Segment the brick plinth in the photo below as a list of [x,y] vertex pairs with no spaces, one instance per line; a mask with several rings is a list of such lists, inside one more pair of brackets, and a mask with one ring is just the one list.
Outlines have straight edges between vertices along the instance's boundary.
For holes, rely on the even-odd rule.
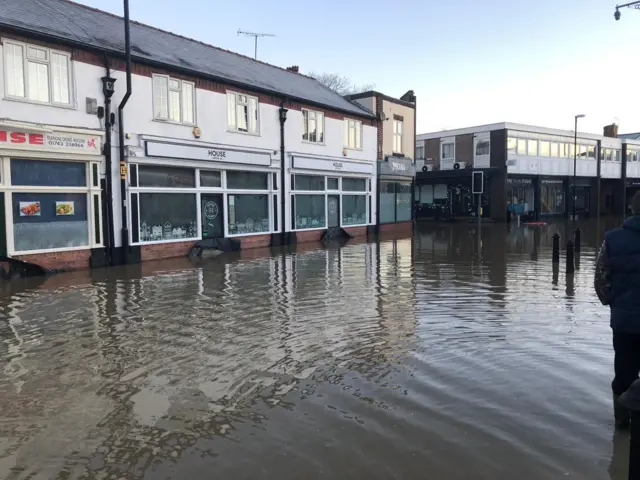
[[309,243],[320,242],[325,229],[318,229],[316,230],[312,230],[306,231],[296,232],[296,243]]
[[89,262],[91,255],[91,250],[75,250],[73,251],[18,255],[13,258],[27,262],[33,263],[49,269],[75,270],[89,268]]
[[409,221],[405,222],[393,223],[388,224],[384,224],[380,225],[380,233],[388,233],[392,232],[403,233],[410,233],[413,229],[413,222]]
[[344,227],[344,230],[352,236],[356,238],[359,237],[366,237],[367,235],[367,227],[365,226],[362,226],[358,227]]
[[181,257],[186,257],[195,244],[197,242],[193,241],[146,245],[141,246],[141,257],[142,261],[156,260],[163,259]]
[[241,250],[255,248],[262,248],[270,246],[271,238],[271,234],[264,235],[254,235],[246,237],[241,237],[237,238],[241,244]]

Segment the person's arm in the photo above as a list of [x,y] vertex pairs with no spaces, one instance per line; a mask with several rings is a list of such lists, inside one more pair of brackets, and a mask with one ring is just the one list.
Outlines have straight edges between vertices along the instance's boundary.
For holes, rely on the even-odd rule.
[[596,293],[600,301],[604,305],[609,305],[611,301],[611,290],[610,275],[611,275],[606,242],[603,242],[602,246],[599,251],[596,262],[594,285]]

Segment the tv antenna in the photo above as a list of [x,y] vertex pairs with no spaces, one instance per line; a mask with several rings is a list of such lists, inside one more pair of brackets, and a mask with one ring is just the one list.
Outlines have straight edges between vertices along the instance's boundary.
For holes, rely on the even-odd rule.
[[249,32],[243,31],[239,29],[237,33],[239,35],[243,35],[249,37],[254,37],[255,42],[255,46],[254,59],[257,60],[257,56],[258,40],[259,37],[273,37],[277,36],[275,34],[263,33]]

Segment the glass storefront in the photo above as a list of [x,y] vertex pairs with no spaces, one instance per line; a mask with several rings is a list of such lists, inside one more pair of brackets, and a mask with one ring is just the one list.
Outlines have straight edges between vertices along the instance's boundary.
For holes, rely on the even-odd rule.
[[179,239],[192,239],[198,237],[196,194],[174,193],[140,193],[139,198],[140,232],[140,241],[147,241],[172,240]]
[[326,228],[325,211],[325,195],[294,195],[294,219],[296,229],[320,228]]
[[269,232],[269,204],[267,195],[244,195],[231,194],[228,197],[228,229],[229,235],[260,233]]
[[385,181],[380,181],[380,223],[392,223],[412,220],[412,209],[411,205],[412,189],[412,182]]
[[541,179],[541,190],[540,194],[541,198],[541,214],[546,215],[564,215],[566,210],[565,197],[565,184],[563,179]]
[[507,188],[506,197],[508,211],[515,215],[529,215],[535,213],[535,192],[532,178],[528,177],[509,177],[507,180]]

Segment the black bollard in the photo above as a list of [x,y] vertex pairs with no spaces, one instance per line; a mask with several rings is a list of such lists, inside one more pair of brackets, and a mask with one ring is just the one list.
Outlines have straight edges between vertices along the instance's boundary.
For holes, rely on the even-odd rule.
[[575,254],[573,242],[571,240],[567,242],[566,249],[566,273],[574,273],[575,269],[575,265],[574,258]]
[[636,380],[632,385],[630,389],[621,396],[620,400],[623,406],[628,409],[631,413],[630,444],[629,469],[629,480],[640,480],[640,380]]
[[557,264],[561,263],[560,262],[560,236],[557,232],[553,236],[553,244],[552,259],[552,263]]
[[581,229],[579,228],[578,227],[575,231],[575,252],[578,253],[580,252],[581,248]]

